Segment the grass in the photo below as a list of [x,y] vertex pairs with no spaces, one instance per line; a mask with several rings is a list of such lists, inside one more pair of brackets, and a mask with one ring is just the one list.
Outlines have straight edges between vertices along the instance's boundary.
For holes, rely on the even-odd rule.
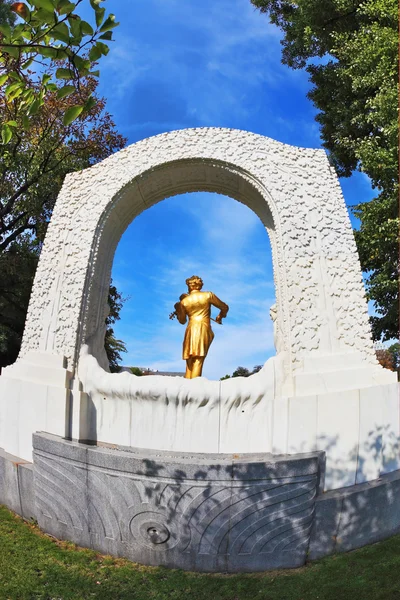
[[140,566],[123,559],[117,559],[77,547],[71,543],[57,541],[44,534],[33,524],[26,523],[4,507],[0,507],[0,600],[11,600],[175,600],[309,600],[400,600],[400,535],[353,552],[329,557],[295,570],[277,571],[251,575],[223,575],[186,573],[182,571]]

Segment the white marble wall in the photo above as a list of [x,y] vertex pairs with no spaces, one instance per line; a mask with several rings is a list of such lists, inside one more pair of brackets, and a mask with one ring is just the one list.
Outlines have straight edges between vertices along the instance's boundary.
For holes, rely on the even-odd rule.
[[[0,447],[29,461],[32,432],[40,430],[81,439],[148,448],[202,452],[255,452],[294,453],[321,449],[327,452],[327,489],[375,478],[378,474],[398,469],[399,402],[395,375],[377,365],[371,338],[359,262],[348,215],[337,179],[324,151],[293,147],[244,131],[207,128],[172,132],[144,140],[121,151],[87,170],[67,176],[56,204],[40,258],[30,302],[20,358],[0,376]],[[108,374],[104,351],[104,320],[107,313],[107,296],[114,251],[125,228],[140,212],[168,196],[199,190],[220,192],[248,205],[262,219],[271,240],[275,280],[280,353],[251,378],[219,382],[153,377],[137,378],[131,374]]]

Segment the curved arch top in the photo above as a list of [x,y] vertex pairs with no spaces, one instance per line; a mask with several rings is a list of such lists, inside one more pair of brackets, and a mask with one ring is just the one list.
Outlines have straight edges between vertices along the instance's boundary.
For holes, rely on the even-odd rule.
[[323,150],[299,148],[278,142],[260,135],[232,129],[202,128],[174,131],[143,140],[122,150],[90,168],[67,176],[55,207],[40,259],[30,302],[21,355],[34,350],[65,356],[70,368],[74,368],[82,345],[92,339],[94,352],[101,363],[107,293],[114,250],[125,228],[140,212],[166,197],[190,191],[213,191],[228,195],[248,205],[262,220],[270,235],[282,346],[287,355],[290,368],[297,367],[306,356],[358,351],[367,361],[375,362],[360,269],[350,222],[335,172],[331,167]]

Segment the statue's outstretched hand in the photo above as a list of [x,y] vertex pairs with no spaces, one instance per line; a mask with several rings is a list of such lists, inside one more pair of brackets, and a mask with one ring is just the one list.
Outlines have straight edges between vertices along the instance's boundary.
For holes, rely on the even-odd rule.
[[223,317],[221,314],[218,314],[216,317],[215,321],[217,322],[217,323],[222,325],[222,321]]

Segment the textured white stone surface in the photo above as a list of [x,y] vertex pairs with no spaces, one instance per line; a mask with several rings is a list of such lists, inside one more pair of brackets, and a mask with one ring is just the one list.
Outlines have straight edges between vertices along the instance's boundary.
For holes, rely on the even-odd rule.
[[115,248],[126,227],[142,211],[166,197],[184,192],[205,190],[224,193],[246,204],[255,211],[265,225],[271,240],[276,288],[277,312],[283,347],[290,357],[289,368],[299,364],[303,354],[359,352],[366,361],[375,365],[360,269],[351,227],[337,178],[324,151],[294,147],[245,131],[205,128],[171,132],[141,141],[113,155],[91,168],[67,176],[54,210],[37,271],[27,319],[21,357],[29,350],[40,350],[67,356],[69,368],[74,368],[82,343],[92,342],[93,352],[102,364],[102,333],[110,272]]
[[[236,130],[208,128],[176,131],[146,139],[123,150],[87,170],[67,176],[54,209],[33,286],[20,357],[0,378],[0,444],[9,452],[30,460],[32,431],[41,430],[78,439],[158,449],[197,452],[255,452],[294,453],[323,448],[327,453],[327,487],[333,488],[365,480],[398,467],[399,405],[395,375],[381,368],[376,361],[370,333],[361,273],[351,226],[338,182],[324,151],[289,146],[258,135]],[[278,355],[267,362],[261,371],[251,377],[217,382],[200,378],[191,380],[169,377],[138,378],[128,373],[108,374],[104,346],[105,321],[111,268],[115,249],[124,230],[139,213],[168,196],[195,191],[220,192],[248,205],[262,220],[270,237],[276,290],[275,333]],[[374,458],[366,446],[366,437],[377,434],[382,448]]]

